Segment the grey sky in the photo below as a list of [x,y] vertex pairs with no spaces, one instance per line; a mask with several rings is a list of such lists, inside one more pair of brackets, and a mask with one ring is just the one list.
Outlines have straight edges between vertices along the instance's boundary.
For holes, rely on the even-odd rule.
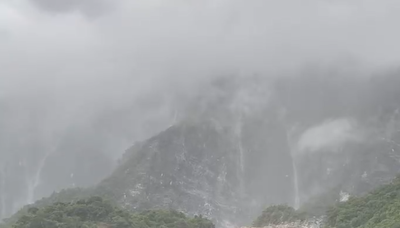
[[96,17],[101,15],[109,10],[112,6],[109,0],[70,0],[66,1],[62,0],[31,0],[31,2],[39,8],[50,13],[69,13],[75,11],[82,13],[90,17]]
[[[305,0],[268,1],[262,0],[135,0],[103,1],[87,0],[83,1],[39,0],[1,0],[0,5],[0,101],[17,101],[23,109],[31,110],[29,104],[48,102],[47,111],[52,121],[65,123],[69,121],[56,118],[90,118],[100,110],[116,109],[130,107],[141,99],[155,97],[179,91],[184,93],[200,83],[207,78],[225,74],[273,74],[277,72],[294,70],[306,63],[312,62],[325,63],[354,59],[366,67],[397,65],[400,58],[398,23],[400,18],[400,2],[395,0],[374,1],[370,0],[337,1]],[[132,122],[140,122],[144,111],[138,106]],[[154,109],[165,111],[169,108],[156,104]],[[155,119],[161,118],[152,112]]]

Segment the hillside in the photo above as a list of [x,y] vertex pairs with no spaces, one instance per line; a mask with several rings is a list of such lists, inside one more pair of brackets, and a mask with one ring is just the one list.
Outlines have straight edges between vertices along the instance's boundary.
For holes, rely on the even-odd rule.
[[337,228],[400,228],[400,177],[397,177],[393,182],[377,189],[362,197],[352,197],[346,202],[340,203],[335,206],[330,208],[327,212],[327,226]]
[[[171,210],[144,210],[137,214],[120,208],[99,197],[85,197],[89,190],[66,190],[38,202],[33,206],[27,207],[19,213],[17,218],[13,221],[9,220],[7,224],[1,227],[7,228],[13,224],[12,228],[39,227],[89,227],[142,227],[146,228],[159,227],[173,228],[177,227],[186,228],[214,228],[213,224],[208,220],[201,217],[188,218],[184,214]],[[308,228],[312,227],[335,228],[398,228],[400,224],[400,177],[398,177],[389,184],[380,187],[363,196],[357,197],[351,197],[347,201],[339,202],[330,205],[323,205],[328,208],[325,213],[321,212],[320,217],[314,217],[313,212],[306,209],[296,210],[286,205],[277,205],[266,208],[253,222],[252,227],[268,227],[275,228],[279,227]],[[70,202],[66,200],[79,196],[83,197]],[[50,203],[50,199],[55,201],[59,200],[61,202]],[[317,198],[314,202],[322,199]]]
[[71,227],[94,228],[127,228],[131,227],[152,228],[157,228],[161,227],[166,228],[214,228],[214,225],[208,220],[201,217],[188,218],[182,213],[174,211],[145,211],[135,214],[130,213],[129,211],[123,210],[115,206],[99,197],[91,197],[89,198],[67,203],[58,202],[41,208],[31,207],[16,221],[3,227],[24,228],[64,228]]
[[400,177],[396,177],[391,183],[383,186],[362,196],[356,197],[351,197],[346,201],[333,203],[335,202],[326,203],[326,199],[316,198],[313,202],[324,200],[324,202],[318,202],[327,209],[321,209],[319,216],[315,217],[313,208],[304,208],[297,210],[285,205],[278,205],[267,207],[253,223],[253,227],[265,227],[278,228],[278,227],[309,228],[396,228],[400,227]]
[[[342,195],[361,195],[390,182],[400,171],[399,155],[400,105],[397,98],[400,86],[396,74],[364,78],[349,78],[339,74],[334,77],[318,72],[309,76],[285,78],[277,82],[271,82],[258,78],[221,78],[202,91],[198,96],[184,104],[177,121],[174,125],[147,140],[137,144],[127,151],[119,167],[96,187],[98,193],[105,193],[124,207],[134,210],[153,208],[174,208],[190,214],[200,213],[216,220],[217,224],[231,223],[241,225],[249,224],[268,205],[285,204],[298,208],[316,197],[332,191],[332,196],[327,197],[327,202],[332,203]],[[307,207],[313,207],[316,215],[325,209],[325,205],[311,205]]]
[[329,205],[339,201],[342,196],[359,196],[390,182],[400,172],[400,111],[398,74],[377,76],[370,78],[331,77],[322,73],[310,76],[287,78],[272,82],[262,78],[222,78],[207,85],[195,96],[185,99],[177,109],[176,121],[171,126],[147,139],[136,143],[121,157],[118,167],[106,178],[89,188],[62,191],[37,202],[40,207],[59,201],[68,202],[95,195],[109,199],[125,209],[136,212],[152,209],[176,210],[184,212],[191,216],[201,214],[211,219],[217,226],[248,225],[268,206],[284,204],[297,209],[307,208],[313,216],[321,216]]

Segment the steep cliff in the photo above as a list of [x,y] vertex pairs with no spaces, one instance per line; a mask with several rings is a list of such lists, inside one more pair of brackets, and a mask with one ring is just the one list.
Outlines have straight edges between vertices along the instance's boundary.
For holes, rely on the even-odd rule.
[[298,208],[302,207],[320,216],[329,204],[347,200],[349,196],[360,195],[392,180],[399,171],[400,139],[400,81],[397,73],[367,77],[349,77],[339,73],[316,72],[304,75],[271,80],[263,77],[221,78],[200,89],[198,94],[182,98],[175,108],[175,122],[170,127],[148,139],[137,143],[126,151],[115,171],[93,188],[86,191],[84,195],[97,194],[111,198],[130,210],[141,210],[159,208],[177,209],[190,214],[202,214],[214,220],[218,226],[247,225],[268,205],[285,204]]
[[400,106],[397,100],[399,84],[395,74],[391,76],[378,76],[370,78],[356,78],[350,79],[346,77],[312,76],[301,78],[290,78],[277,82],[262,84],[255,80],[248,84],[242,81],[231,82],[221,81],[213,85],[212,96],[198,99],[199,105],[186,112],[178,123],[152,138],[137,145],[128,151],[122,164],[110,177],[102,182],[98,187],[106,189],[126,207],[137,209],[157,207],[176,208],[192,214],[201,213],[218,220],[219,224],[226,222],[237,224],[246,224],[266,206],[274,204],[286,204],[298,207],[319,195],[331,191],[335,195],[331,203],[349,195],[362,194],[390,181],[399,172],[400,166],[398,161],[399,149],[396,141],[400,141],[397,127],[399,123],[398,109]]

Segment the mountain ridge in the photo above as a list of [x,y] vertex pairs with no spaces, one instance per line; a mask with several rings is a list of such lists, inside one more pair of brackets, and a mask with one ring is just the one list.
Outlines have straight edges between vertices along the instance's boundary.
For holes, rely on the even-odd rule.
[[345,77],[331,78],[327,76],[313,76],[283,79],[273,84],[269,81],[261,84],[258,80],[238,79],[224,78],[205,89],[191,102],[186,101],[176,110],[179,114],[175,124],[148,139],[133,145],[124,155],[114,173],[89,190],[96,194],[110,197],[124,207],[133,210],[156,208],[176,209],[191,214],[201,214],[216,219],[217,225],[229,223],[241,225],[247,224],[268,205],[287,204],[296,207],[331,189],[336,189],[336,194],[342,193],[353,196],[364,194],[380,185],[388,183],[400,170],[400,166],[397,158],[400,150],[396,142],[400,140],[400,128],[398,92],[397,75],[370,79],[352,79],[347,85]]

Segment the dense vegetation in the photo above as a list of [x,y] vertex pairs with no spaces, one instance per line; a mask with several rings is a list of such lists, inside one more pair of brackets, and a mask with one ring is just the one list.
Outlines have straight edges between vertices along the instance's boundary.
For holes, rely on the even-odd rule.
[[40,208],[36,207],[31,207],[25,210],[25,213],[20,215],[16,221],[11,224],[5,225],[5,227],[20,228],[130,228],[132,227],[139,228],[214,228],[212,222],[200,216],[196,216],[193,218],[188,218],[182,212],[161,210],[153,211],[146,211],[139,213],[133,214],[117,207],[100,197],[90,197],[90,198],[68,203],[59,202],[46,206]]
[[[138,213],[129,212],[100,197],[90,197],[93,193],[93,189],[77,189],[64,190],[38,201],[33,205],[25,207],[7,221],[5,225],[0,225],[1,228],[84,228],[110,228],[126,228],[130,227],[147,228],[159,227],[166,228],[214,228],[213,224],[208,220],[201,217],[189,218],[180,212],[161,210],[146,211]],[[352,197],[346,202],[338,202],[337,188],[305,204],[299,211],[285,205],[277,205],[266,208],[258,218],[254,221],[253,226],[258,227],[305,221],[316,216],[325,216],[325,228],[400,228],[400,176],[389,184],[381,187],[361,197]],[[326,205],[334,205],[329,207]]]
[[354,197],[345,202],[337,204],[327,211],[327,227],[342,228],[400,228],[400,177],[397,177],[392,183],[381,187],[378,189],[362,197]]
[[323,193],[310,198],[309,200],[304,203],[303,204],[299,210],[305,213],[310,217],[320,217],[325,215],[327,210],[333,205],[334,205],[340,201],[340,188],[335,188],[327,191]]
[[55,192],[51,195],[35,202],[33,205],[27,205],[25,206],[20,210],[9,218],[4,219],[5,223],[9,224],[13,224],[14,223],[22,216],[26,214],[28,214],[28,212],[32,207],[41,208],[57,203],[65,203],[76,202],[76,201],[88,198],[93,195],[91,191],[91,189],[77,188],[72,188],[70,189],[64,189],[59,192]]
[[[347,202],[337,202],[337,195],[335,191],[317,198],[305,205],[297,211],[290,207],[281,205],[270,207],[264,210],[261,216],[260,215],[252,225],[256,227],[264,227],[270,225],[276,225],[301,221],[306,221],[316,216],[325,216],[323,228],[400,228],[400,177],[398,177],[389,184],[381,187],[363,196],[357,197],[351,197]],[[327,206],[330,203],[330,207]]]

